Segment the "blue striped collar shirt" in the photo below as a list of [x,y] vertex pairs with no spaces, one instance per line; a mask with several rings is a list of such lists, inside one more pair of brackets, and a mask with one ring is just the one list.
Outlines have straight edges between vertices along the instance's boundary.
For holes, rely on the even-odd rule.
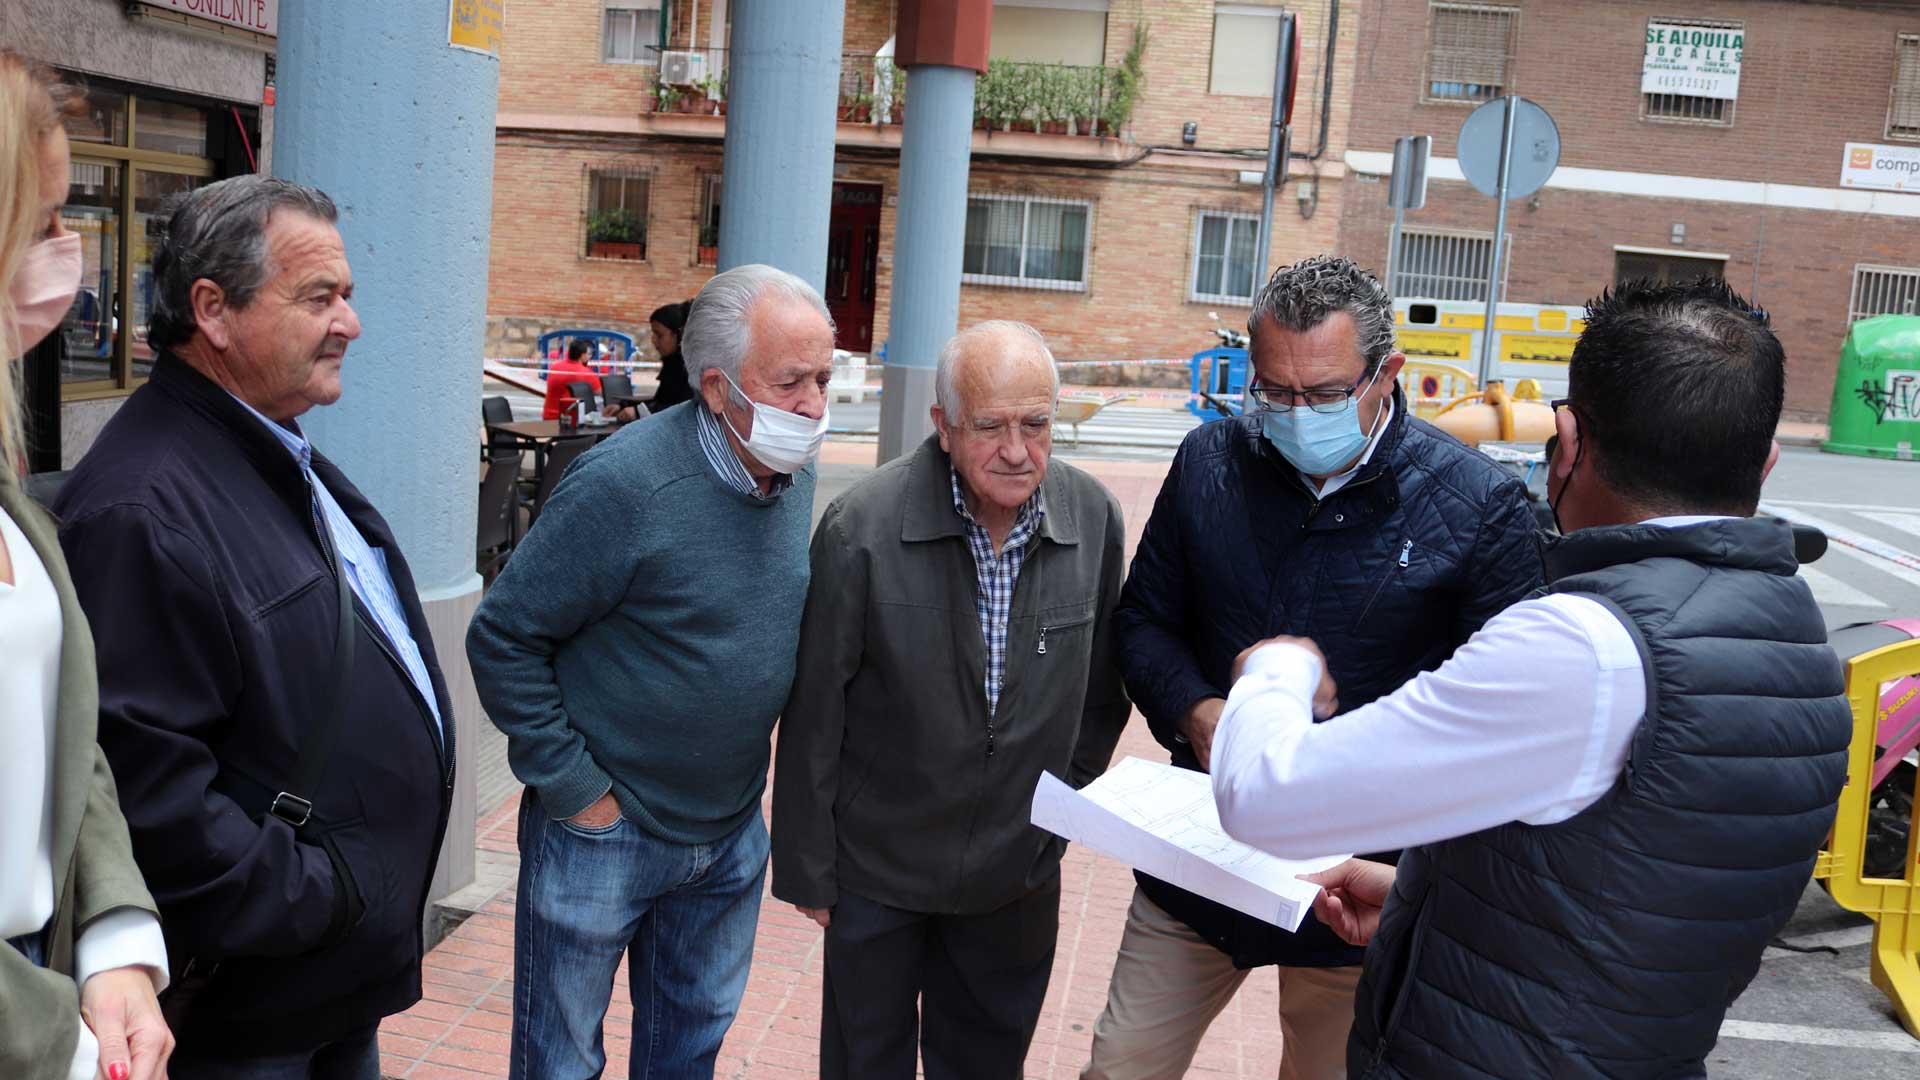
[[298,430],[275,422],[237,397],[233,399],[270,431],[299,464],[314,495],[316,509],[327,528],[350,585],[394,651],[439,726],[444,727],[436,694],[421,652],[413,636],[382,550],[370,546],[313,471],[311,445]]
[[720,421],[702,402],[696,401],[689,404],[696,412],[698,441],[708,463],[727,486],[760,501],[770,501],[779,497],[794,483],[790,474],[776,474],[772,479],[771,490],[763,494],[728,439]]

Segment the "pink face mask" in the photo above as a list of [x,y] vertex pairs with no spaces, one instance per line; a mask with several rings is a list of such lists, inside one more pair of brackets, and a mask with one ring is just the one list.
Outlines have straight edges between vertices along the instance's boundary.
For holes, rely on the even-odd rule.
[[11,285],[10,296],[16,320],[11,345],[20,355],[32,349],[61,324],[76,297],[83,267],[81,236],[70,233],[41,241],[29,249]]

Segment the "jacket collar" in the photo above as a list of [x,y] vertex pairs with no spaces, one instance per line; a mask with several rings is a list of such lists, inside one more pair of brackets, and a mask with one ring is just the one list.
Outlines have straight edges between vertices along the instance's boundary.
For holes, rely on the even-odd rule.
[[305,483],[300,464],[274,434],[266,429],[255,416],[226,390],[171,352],[162,350],[155,362],[149,382],[159,390],[201,416],[238,444],[252,465],[284,494],[304,496]]
[[[941,447],[936,433],[922,443],[906,466],[908,473],[902,531],[903,542],[919,542],[965,536],[965,522],[955,511],[952,499],[952,466],[950,457]],[[1063,468],[1058,462],[1052,462],[1041,484],[1040,493],[1046,512],[1042,519],[1039,536],[1060,544],[1078,544],[1079,532]]]
[[1546,540],[1543,549],[1547,581],[1554,584],[1567,577],[1654,558],[1679,558],[1710,565],[1791,576],[1798,567],[1790,524],[1776,518],[1730,518],[1675,528],[1648,524],[1597,527],[1579,530],[1568,536]]

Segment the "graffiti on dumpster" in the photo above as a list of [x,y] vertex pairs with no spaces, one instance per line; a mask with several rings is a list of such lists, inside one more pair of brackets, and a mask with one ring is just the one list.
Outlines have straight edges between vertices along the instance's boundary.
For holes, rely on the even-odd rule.
[[1903,422],[1920,422],[1920,371],[1887,371],[1883,382],[1878,383],[1863,379],[1855,394],[1864,406],[1873,411],[1877,425],[1888,421]]

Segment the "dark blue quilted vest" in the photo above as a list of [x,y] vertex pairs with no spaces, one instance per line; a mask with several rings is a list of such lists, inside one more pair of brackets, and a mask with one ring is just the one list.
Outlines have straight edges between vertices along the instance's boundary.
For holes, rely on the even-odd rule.
[[1756,972],[1763,950],[1793,913],[1835,814],[1851,726],[1840,663],[1827,646],[1823,618],[1796,569],[1790,529],[1778,520],[1732,519],[1679,528],[1636,526],[1584,530],[1557,543],[1546,555],[1550,590],[1590,595],[1610,607],[1637,636],[1648,673],[1648,706],[1621,777],[1603,798],[1568,821],[1541,828],[1515,823],[1406,852],[1378,932],[1369,947],[1349,1050],[1349,1075],[1356,1078],[1656,1078],[1701,1076],[1726,1011]]

